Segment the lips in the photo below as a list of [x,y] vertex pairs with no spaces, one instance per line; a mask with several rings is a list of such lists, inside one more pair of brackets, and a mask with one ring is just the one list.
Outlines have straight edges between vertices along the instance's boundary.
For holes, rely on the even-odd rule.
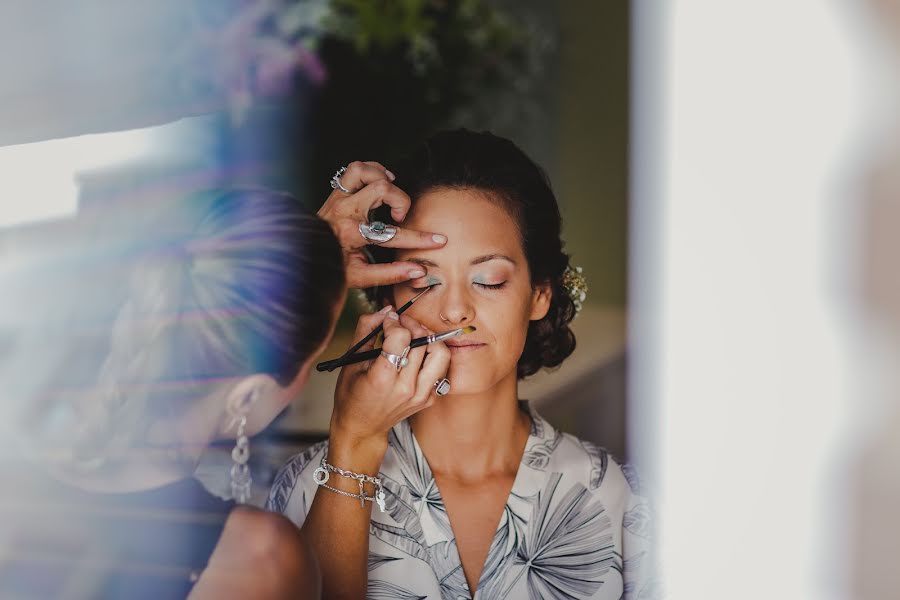
[[486,344],[470,340],[462,340],[453,339],[445,341],[445,343],[452,352],[460,352],[476,350],[476,349],[484,347]]

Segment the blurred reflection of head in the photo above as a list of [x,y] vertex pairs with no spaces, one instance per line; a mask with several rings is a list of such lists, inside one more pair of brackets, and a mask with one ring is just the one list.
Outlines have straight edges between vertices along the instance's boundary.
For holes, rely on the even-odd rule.
[[109,224],[67,253],[64,279],[68,282],[60,296],[45,306],[58,305],[64,317],[56,317],[52,326],[44,324],[43,341],[37,344],[57,359],[38,366],[38,356],[31,354],[28,368],[43,374],[25,406],[18,411],[20,431],[67,478],[99,491],[123,491],[161,484],[189,472],[211,440],[234,435],[234,418],[247,417],[245,433],[251,435],[268,425],[299,392],[314,361],[332,335],[344,291],[342,254],[329,226],[288,195],[262,189],[250,188],[207,192],[153,206],[151,211],[132,211],[122,232]]

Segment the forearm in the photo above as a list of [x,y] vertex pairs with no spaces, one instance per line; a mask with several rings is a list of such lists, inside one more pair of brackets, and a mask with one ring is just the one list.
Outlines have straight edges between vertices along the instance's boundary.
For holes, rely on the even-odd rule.
[[[362,599],[366,594],[368,570],[368,538],[373,502],[366,501],[363,507],[358,500],[324,489],[318,489],[302,529],[315,549],[321,566],[324,600]],[[330,440],[327,461],[331,464],[346,470],[369,475],[377,475],[387,448],[387,439],[362,444],[350,442],[333,434]],[[359,484],[355,480],[331,474],[327,485],[352,494],[359,494]],[[372,484],[366,484],[366,495],[372,495]]]

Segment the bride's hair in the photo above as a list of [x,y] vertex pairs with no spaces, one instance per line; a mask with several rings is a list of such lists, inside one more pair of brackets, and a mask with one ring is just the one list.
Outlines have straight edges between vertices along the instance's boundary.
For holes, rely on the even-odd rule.
[[106,339],[104,360],[86,379],[84,391],[74,403],[77,415],[76,456],[82,464],[96,464],[144,440],[148,425],[159,419],[178,419],[195,401],[208,395],[225,378],[267,373],[283,387],[292,383],[301,366],[326,339],[344,286],[343,255],[330,227],[291,196],[260,188],[237,188],[224,191],[206,191],[166,206],[163,216],[126,244],[127,251],[102,259],[123,275],[114,318],[99,322],[100,336]]
[[[410,154],[390,167],[397,176],[395,183],[415,200],[431,190],[442,188],[478,190],[504,207],[516,223],[530,271],[532,284],[549,283],[552,293],[550,309],[544,318],[530,323],[524,349],[517,366],[518,378],[528,377],[542,368],[559,366],[575,349],[575,337],[568,325],[576,313],[573,302],[563,285],[563,277],[570,258],[563,249],[561,237],[561,218],[557,202],[544,171],[511,141],[486,132],[478,133],[462,129],[435,134]],[[372,253],[378,263],[393,261],[394,251],[377,246]],[[371,299],[384,302],[389,289],[368,290]],[[390,221],[389,212],[382,208],[377,215],[383,221]]]

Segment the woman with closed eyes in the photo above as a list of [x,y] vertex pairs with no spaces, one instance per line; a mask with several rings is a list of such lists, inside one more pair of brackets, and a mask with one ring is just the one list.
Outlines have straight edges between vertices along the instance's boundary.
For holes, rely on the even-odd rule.
[[[411,338],[471,326],[471,333],[409,351],[407,365],[397,369],[385,358],[343,368],[337,387],[329,439],[294,457],[279,471],[268,504],[297,523],[317,550],[322,569],[324,598],[648,598],[656,594],[650,581],[650,511],[632,471],[594,445],[556,430],[518,397],[518,382],[545,367],[559,366],[576,347],[569,324],[576,311],[569,284],[574,277],[561,244],[559,207],[543,172],[510,141],[485,133],[456,131],[437,134],[395,168],[395,185],[412,200],[403,227],[446,235],[446,244],[430,249],[375,248],[375,262],[418,264],[425,276],[367,292],[384,309],[361,320],[356,339],[383,323],[385,354],[402,355]],[[428,291],[399,319],[395,309],[427,287]],[[371,494],[372,502],[357,499]]]

